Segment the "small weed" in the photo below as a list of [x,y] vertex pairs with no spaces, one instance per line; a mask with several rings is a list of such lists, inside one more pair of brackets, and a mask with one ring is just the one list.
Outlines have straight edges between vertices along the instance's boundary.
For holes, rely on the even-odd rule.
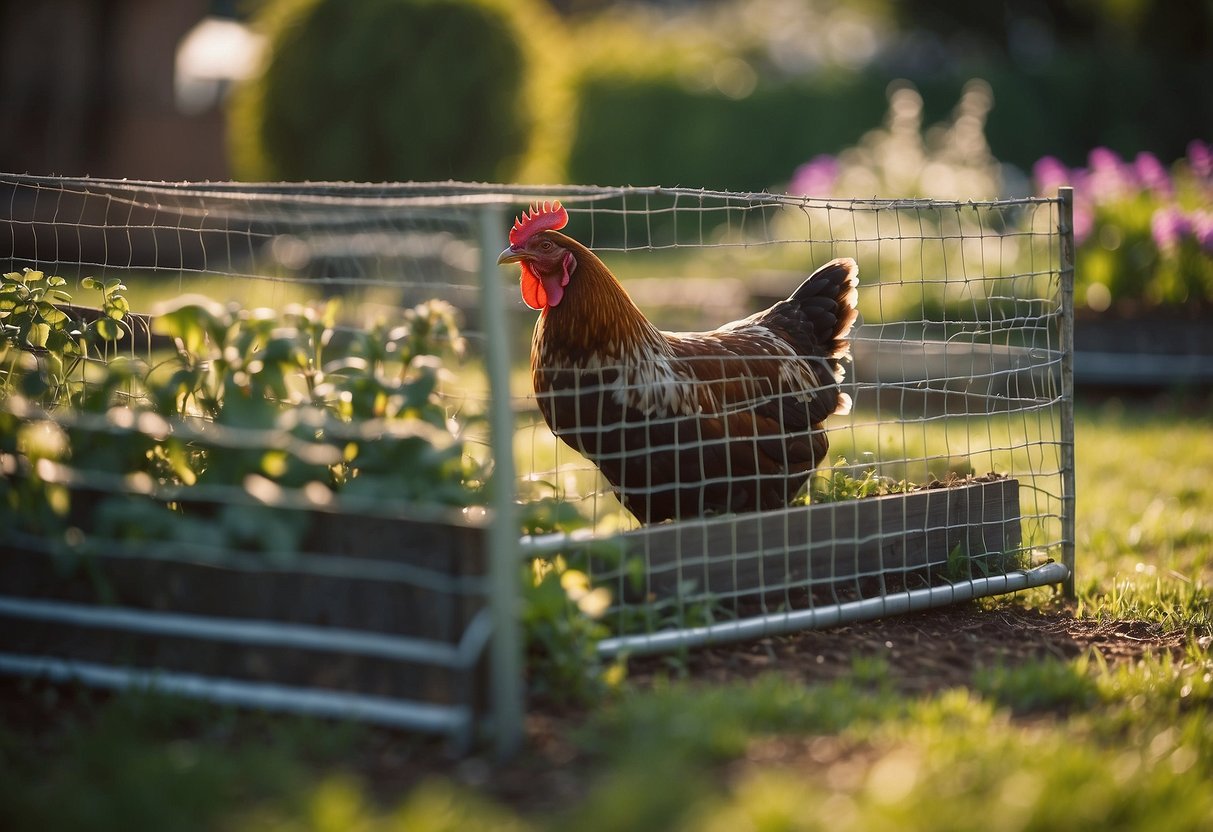
[[589,748],[618,757],[644,756],[662,749],[694,760],[725,759],[739,754],[753,735],[835,732],[860,723],[872,723],[904,712],[905,702],[882,682],[887,678],[887,665],[863,661],[858,664],[860,676],[826,684],[806,685],[772,674],[747,683],[729,683],[708,688],[685,682],[665,682],[642,695],[624,697],[596,716],[581,734],[581,741]]
[[1064,712],[1085,708],[1095,703],[1099,695],[1099,688],[1082,664],[1049,658],[1013,667],[997,667],[981,669],[975,674],[974,688],[1000,705],[1009,708],[1018,715],[1045,711]]
[[818,469],[810,482],[808,491],[797,499],[798,504],[818,504],[894,494],[908,493],[917,489],[917,486],[905,480],[896,480],[878,474],[876,466],[870,463],[864,465],[860,476],[855,476],[855,472],[859,466],[848,463],[845,457],[838,457],[829,469]]
[[[278,717],[268,720],[190,701],[143,692],[130,692],[98,705],[70,710],[76,718],[65,723],[58,717],[61,701],[49,701],[44,718],[53,720],[35,744],[20,735],[16,726],[1,728],[0,806],[10,829],[45,828],[107,830],[154,829],[171,831],[208,829],[254,801],[272,800],[290,807],[306,777],[302,761],[309,757],[333,764],[349,749],[355,728]],[[52,777],[39,776],[49,758],[55,760]],[[274,741],[261,742],[268,731]]]
[[1186,630],[1198,636],[1213,636],[1213,589],[1199,580],[1194,582],[1159,576],[1136,574],[1131,577],[1117,577],[1107,589],[1094,582],[1087,582],[1079,596],[1077,611],[1078,615],[1102,620],[1126,620],[1156,623],[1168,630]]

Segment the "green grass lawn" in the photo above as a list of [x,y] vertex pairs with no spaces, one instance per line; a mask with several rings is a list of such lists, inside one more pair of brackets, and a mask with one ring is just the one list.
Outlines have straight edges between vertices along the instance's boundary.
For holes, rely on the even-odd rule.
[[534,708],[529,749],[507,767],[485,759],[450,760],[436,743],[393,732],[244,713],[134,694],[105,700],[87,692],[5,681],[0,736],[0,816],[14,829],[289,829],[329,830],[548,829],[871,830],[942,829],[1211,829],[1213,825],[1213,428],[1207,402],[1190,408],[1173,399],[1146,403],[1084,403],[1077,414],[1078,605],[1068,606],[1047,589],[975,604],[973,615],[994,617],[1023,607],[1117,624],[1122,652],[1086,648],[1066,657],[1045,653],[970,668],[954,683],[919,686],[930,670],[913,671],[913,654],[894,664],[872,655],[856,655],[844,672],[819,678],[783,672],[777,660],[766,671],[710,679],[696,671],[693,657],[669,658],[591,709],[555,712]]

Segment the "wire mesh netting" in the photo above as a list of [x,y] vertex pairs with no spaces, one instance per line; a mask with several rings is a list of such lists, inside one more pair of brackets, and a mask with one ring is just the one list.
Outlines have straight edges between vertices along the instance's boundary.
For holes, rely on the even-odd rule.
[[5,557],[0,565],[6,636],[3,668],[79,678],[105,687],[147,683],[221,700],[364,718],[469,737],[486,700],[476,678],[493,635],[483,481],[490,467],[482,426],[486,386],[480,305],[480,209],[461,200],[382,188],[227,187],[5,177],[2,182],[5,352],[3,428]]
[[[1045,199],[982,203],[834,201],[672,189],[532,188],[480,185],[180,185],[2,175],[5,357],[2,407],[6,553],[0,572],[0,612],[8,632],[0,669],[74,676],[109,687],[149,681],[217,699],[363,717],[468,736],[483,711],[517,722],[518,631],[512,614],[524,564],[535,580],[559,572],[568,597],[607,628],[600,652],[657,650],[818,626],[1068,580],[1071,572],[1072,454],[1065,202]],[[535,199],[560,199],[568,213],[564,233],[599,256],[653,326],[604,350],[617,295],[578,294],[590,269],[574,267],[559,304],[540,314],[520,302],[516,268],[497,265],[513,217]],[[718,329],[772,306],[780,316],[809,273],[838,257],[858,264],[858,291],[840,283],[807,305],[841,320],[838,302],[858,308],[853,328],[816,352],[770,316]],[[530,331],[540,316],[550,329],[532,369]]]
[[[902,611],[1064,579],[1069,400],[1062,387],[1066,306],[1062,283],[1061,203],[1052,200],[970,203],[803,200],[769,196],[667,191],[567,198],[569,234],[600,254],[652,320],[664,329],[713,331],[665,335],[675,348],[644,353],[657,367],[646,374],[626,349],[590,355],[571,327],[554,334],[557,310],[550,310],[535,379],[541,393],[567,405],[549,404],[519,434],[522,469],[530,471],[531,491],[576,507],[593,543],[578,550],[576,533],[532,537],[527,544],[572,559],[612,595],[604,617],[613,634],[602,650],[637,652],[761,635]],[[850,335],[852,360],[837,361],[786,334],[783,305],[813,270],[840,256],[859,264],[858,320]],[[558,338],[576,339],[581,349],[558,353]],[[566,372],[558,391],[539,381]],[[772,329],[789,349],[764,341]]]

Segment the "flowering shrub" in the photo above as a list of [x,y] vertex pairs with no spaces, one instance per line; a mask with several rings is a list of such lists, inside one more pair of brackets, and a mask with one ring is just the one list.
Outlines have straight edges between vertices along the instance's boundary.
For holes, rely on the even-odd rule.
[[[1184,306],[1198,311],[1213,305],[1213,148],[1202,140],[1191,141],[1186,156],[1169,169],[1154,155],[1144,151],[1128,162],[1106,147],[1091,150],[1086,168],[1070,168],[1054,157],[1043,157],[1032,168],[1035,193],[1052,197],[1062,185],[1074,186],[1074,229],[1078,252],[1076,303],[1098,311]],[[820,154],[795,169],[787,188],[790,194],[816,198],[927,198],[987,200],[1026,193],[1021,175],[996,161],[984,137],[985,118],[993,103],[989,85],[981,81],[969,82],[949,121],[923,129],[922,98],[911,86],[895,85],[890,89],[888,114],[883,126],[867,133],[858,144],[836,155]],[[993,252],[998,259],[1008,255],[1005,247]]]
[[1207,143],[1196,139],[1189,144],[1186,155],[1169,170],[1151,153],[1140,153],[1130,162],[1104,147],[1090,151],[1087,168],[1070,169],[1053,157],[1041,158],[1032,169],[1036,192],[1050,196],[1062,184],[1075,187],[1074,228],[1078,254],[1076,301],[1100,312],[1116,304],[1119,309],[1184,305],[1200,308],[1213,304],[1213,151]]
[[987,116],[993,105],[992,89],[986,82],[976,79],[967,83],[949,121],[923,129],[923,98],[913,86],[901,82],[890,86],[888,110],[884,125],[865,134],[858,144],[834,156],[822,153],[795,169],[787,190],[790,194],[822,198],[881,198],[996,199],[1002,188],[1002,168],[991,153],[984,132]]
[[[795,169],[787,186],[788,194],[809,198],[785,212],[788,235],[799,234],[807,216],[810,227],[830,229],[837,220],[830,203],[854,199],[939,200],[941,204],[908,208],[917,232],[893,238],[884,212],[864,211],[848,212],[846,220],[858,241],[894,241],[850,252],[861,258],[866,282],[888,281],[880,288],[880,299],[864,312],[867,322],[898,321],[908,314],[936,322],[972,318],[1008,306],[1007,299],[1034,292],[1024,282],[1034,279],[1024,263],[1047,254],[1039,249],[1047,243],[1047,233],[1014,240],[995,231],[1021,219],[1019,212],[992,219],[976,211],[942,207],[965,200],[992,201],[1007,190],[1007,174],[1015,175],[994,157],[985,138],[986,118],[993,105],[993,89],[983,80],[968,81],[949,118],[928,126],[924,120],[924,99],[911,83],[897,81],[888,87],[888,110],[883,125],[866,133],[857,144],[835,155],[819,154]],[[958,263],[981,263],[988,281],[974,281],[961,293],[945,291],[946,281],[939,279]],[[830,244],[812,252],[817,259],[840,254]],[[993,281],[999,277],[1022,281],[1014,286]]]

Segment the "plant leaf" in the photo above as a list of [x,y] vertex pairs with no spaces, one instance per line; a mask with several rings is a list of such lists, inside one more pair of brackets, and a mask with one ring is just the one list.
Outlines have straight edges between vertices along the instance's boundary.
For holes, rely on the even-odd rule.
[[51,330],[50,324],[39,322],[31,325],[26,336],[26,340],[29,345],[36,348],[44,348]]
[[116,323],[112,318],[106,317],[98,319],[95,323],[96,332],[104,341],[111,342],[120,340],[125,334],[123,328]]

